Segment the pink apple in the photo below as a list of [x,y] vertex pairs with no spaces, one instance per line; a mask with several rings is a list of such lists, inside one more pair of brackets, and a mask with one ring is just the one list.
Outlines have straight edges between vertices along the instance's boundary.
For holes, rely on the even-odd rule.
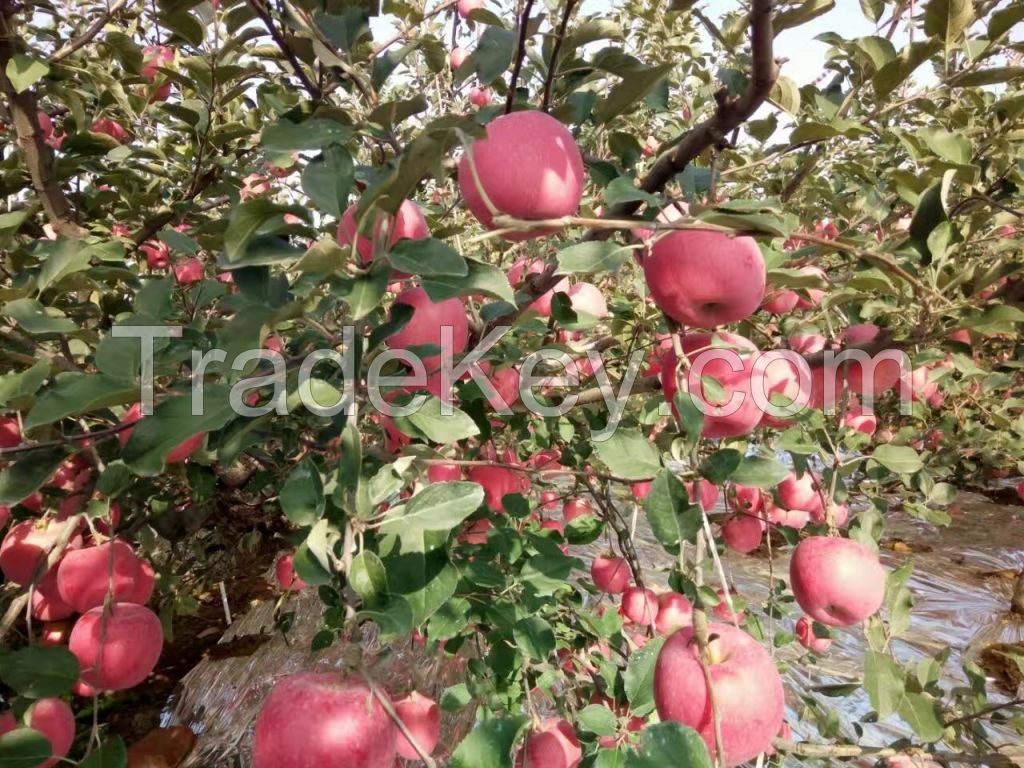
[[[403,699],[393,702],[396,714],[415,739],[416,743],[425,754],[431,754],[436,748],[440,734],[441,715],[438,705],[431,699],[414,691]],[[397,739],[397,751],[399,756],[407,760],[420,760],[419,755],[411,743],[403,734],[399,733]]]
[[135,584],[135,588],[133,592],[127,600],[127,602],[145,605],[149,602],[154,592],[156,584],[156,574],[151,564],[147,561],[140,558],[139,563],[139,576]]
[[767,294],[761,308],[772,314],[783,315],[790,313],[796,306],[800,298],[798,294],[794,291],[786,289],[777,289]]
[[824,350],[827,344],[827,339],[823,335],[815,333],[804,333],[790,336],[786,341],[790,349],[802,355],[810,355]]
[[557,510],[559,508],[561,496],[557,491],[549,490],[547,491],[543,491],[540,496],[540,502],[544,511],[552,512]]
[[141,244],[140,249],[145,255],[148,267],[153,270],[160,269],[165,269],[169,266],[171,252],[169,246],[164,242],[157,240],[151,240]]
[[674,591],[670,591],[658,595],[658,610],[655,625],[656,631],[660,634],[667,635],[692,624],[692,618],[693,606],[686,596]]
[[[796,401],[800,393],[800,377],[798,371],[792,362],[783,358],[770,360],[764,370],[763,381],[759,384],[755,375],[753,386],[763,386],[763,392],[768,401],[769,406],[787,407]],[[788,417],[772,415],[766,406],[760,425],[781,429],[787,428],[792,423]]]
[[143,49],[143,66],[141,70],[141,76],[152,82],[156,78],[161,75],[160,68],[168,68],[175,62],[175,50],[168,46],[156,45],[154,46],[148,46]]
[[760,489],[752,486],[748,486],[740,484],[734,484],[732,487],[732,493],[729,497],[729,502],[731,507],[738,512],[745,512],[749,514],[756,514],[762,509],[764,501],[764,492]]
[[[808,297],[807,299],[800,295],[796,308],[805,309],[810,309],[819,305],[826,294],[825,290],[809,288],[804,290]],[[811,266],[807,266],[799,269],[798,271],[806,275],[816,276],[822,280],[827,282],[827,277],[825,273],[821,268]]]
[[90,132],[103,134],[109,136],[119,143],[123,143],[128,136],[128,134],[124,127],[112,119],[108,118],[104,118],[94,121],[90,127]]
[[185,286],[200,282],[204,276],[204,266],[202,261],[197,258],[190,258],[175,265],[173,271],[176,279],[179,284]]
[[[520,374],[519,369],[513,366],[505,366],[499,367],[487,361],[483,361],[479,365],[500,398],[510,408],[520,401]],[[500,405],[495,401],[492,405],[496,408]]]
[[[739,593],[734,590],[730,590],[728,601],[726,598],[726,592],[720,588],[717,592],[719,601],[714,607],[712,611],[714,615],[723,622],[738,623],[743,623],[745,620],[745,613],[738,605]],[[730,608],[730,602],[732,602],[732,608]]]
[[626,589],[623,595],[619,611],[622,615],[637,625],[648,626],[655,624],[658,610],[658,597],[652,590],[634,586]]
[[790,472],[787,476],[778,486],[777,490],[781,505],[787,509],[798,509],[807,511],[812,514],[820,513],[823,509],[823,503],[822,496],[818,489],[815,477],[809,471],[799,476],[794,472]]
[[32,592],[31,605],[32,616],[36,619],[48,622],[58,621],[72,616],[75,612],[74,607],[66,603],[61,597],[57,585],[57,575],[60,563],[58,566],[50,570],[40,581]]
[[[710,675],[721,726],[724,766],[734,766],[752,759],[769,748],[783,721],[785,701],[782,682],[770,654],[748,634],[729,625],[713,624],[710,629],[709,656]],[[663,721],[677,721],[698,731],[714,756],[716,747],[712,709],[699,649],[694,639],[692,628],[683,628],[671,636],[663,646],[655,666],[654,693],[658,713]]]
[[831,626],[848,626],[862,621],[875,613],[880,608],[885,594],[886,574],[876,554],[859,543],[849,539],[816,536],[802,540],[794,552],[790,564],[790,581],[797,602],[812,619]]
[[494,528],[492,521],[486,519],[480,519],[467,526],[466,530],[458,536],[458,540],[462,543],[472,545],[485,545],[488,540],[488,531]]
[[[63,524],[40,520],[25,520],[11,527],[0,545],[0,568],[7,580],[26,587],[32,580],[37,571],[45,562],[48,554],[59,538],[64,527]],[[81,546],[81,536],[75,535],[68,548],[72,549]]]
[[[432,347],[447,351],[454,356],[465,352],[469,338],[469,325],[463,303],[457,298],[447,299],[436,303],[431,300],[423,287],[415,287],[405,291],[396,298],[395,303],[414,308],[413,314],[407,326],[387,340],[391,349],[407,349],[411,347]],[[429,375],[437,365],[440,354],[435,352],[428,357],[422,359]],[[445,327],[451,331],[451,344],[444,344],[442,331]]]
[[639,481],[641,482],[632,483],[630,487],[634,499],[639,502],[645,500],[650,493],[652,486],[652,481]]
[[606,318],[609,314],[607,304],[603,295],[597,287],[590,283],[580,282],[570,287],[567,293],[570,299],[572,308],[575,312],[581,312],[596,318]]
[[81,614],[93,608],[103,605],[108,589],[112,589],[113,599],[117,602],[128,602],[136,593],[137,584],[142,577],[139,558],[133,552],[131,546],[121,540],[115,540],[99,545],[68,552],[61,562],[57,574],[57,586],[61,599]]
[[787,509],[771,504],[767,510],[766,514],[768,521],[775,525],[799,530],[806,526],[811,518],[811,514],[807,510],[793,509]]
[[361,678],[353,677],[345,680],[336,672],[306,672],[289,676],[277,682],[264,701],[256,720],[253,741],[253,768],[335,768],[339,766],[366,768],[391,768],[396,760],[399,732],[381,704]]
[[270,180],[266,177],[258,173],[251,173],[244,178],[240,192],[241,200],[246,201],[271,193],[272,187]]
[[527,734],[525,742],[517,757],[516,768],[576,768],[582,760],[582,751],[580,743],[571,725],[563,719],[552,718],[546,720]]
[[[486,228],[493,229],[492,215],[480,192],[481,187],[497,211],[523,220],[559,218],[576,214],[582,196],[585,174],[581,153],[570,131],[560,122],[546,113],[527,110],[501,116],[488,123],[486,137],[473,142],[466,150],[459,164],[458,179],[461,192],[471,212]],[[504,234],[508,240],[527,240],[547,234],[543,229]]]
[[812,622],[808,617],[804,616],[797,621],[795,627],[795,634],[799,643],[807,649],[817,653],[825,653],[830,647],[833,640],[829,637],[819,637],[814,634]]
[[[428,224],[419,206],[414,201],[406,199],[402,203],[394,217],[376,210],[366,214],[372,217],[373,223],[371,230],[375,237],[383,237],[383,230],[387,227],[387,238],[383,248],[383,253],[389,250],[402,239],[421,240],[431,237]],[[352,204],[345,211],[337,229],[337,242],[343,246],[350,246],[356,239],[356,248],[363,266],[368,266],[374,259],[374,241],[360,234],[357,218],[357,204]],[[396,277],[409,277],[403,273],[395,272]]]
[[631,569],[624,558],[608,555],[603,555],[595,558],[591,566],[591,576],[595,585],[600,591],[610,594],[622,594],[628,589],[633,577]]
[[718,499],[719,491],[717,486],[713,483],[705,478],[701,478],[697,483],[697,490],[695,493],[694,482],[684,482],[690,504],[694,504],[699,502],[701,506],[705,511],[709,511],[713,509]]
[[454,70],[459,69],[463,64],[470,54],[467,50],[461,47],[456,47],[451,50],[449,58],[451,67]]
[[275,577],[278,585],[281,590],[286,592],[291,591],[300,591],[306,588],[307,584],[296,574],[294,567],[294,553],[289,552],[284,554],[279,557],[275,564]]
[[[695,405],[704,412],[703,436],[711,438],[734,437],[748,434],[758,426],[763,415],[752,394],[753,372],[758,350],[749,340],[731,333],[711,333],[687,334],[683,339],[683,348],[692,364],[687,373],[686,385]],[[666,400],[673,404],[677,391],[676,375],[677,361],[674,351],[666,355],[660,377]],[[725,396],[711,392],[703,381],[708,378],[716,380]]]
[[484,0],[458,0],[457,5],[458,14],[463,18],[468,18],[471,12],[484,6]]
[[130,603],[113,603],[104,618],[104,607],[93,608],[79,617],[72,630],[69,641],[69,649],[78,659],[81,669],[81,681],[95,689],[116,691],[131,688],[144,681],[156,666],[162,649],[163,633],[160,621],[154,613],[146,607]]
[[504,511],[503,501],[504,495],[515,494],[524,494],[529,491],[528,476],[521,472],[503,467],[483,466],[474,466],[469,469],[468,476],[469,481],[479,483],[484,489],[487,506],[492,512],[500,513]]
[[721,232],[704,230],[677,230],[655,241],[644,261],[644,273],[654,301],[667,315],[689,327],[711,328],[745,319],[761,305],[765,290],[765,262],[756,241],[748,237],[732,237]]
[[969,329],[959,329],[954,331],[947,336],[948,340],[953,341],[970,346],[972,344],[972,340]]
[[[202,447],[205,439],[205,433],[200,433],[188,438],[173,449],[166,456],[164,461],[168,464],[182,463],[187,460]],[[123,415],[120,424],[133,424],[142,419],[142,403],[136,403]],[[126,429],[118,433],[118,440],[123,448],[126,445],[134,429]]]
[[873,435],[877,427],[877,419],[872,409],[866,408],[859,404],[849,405],[843,419],[843,426],[867,435]]
[[471,104],[481,109],[490,105],[492,98],[492,91],[488,88],[474,87],[470,89],[468,98]]
[[[23,722],[27,723],[29,728],[42,733],[50,743],[52,757],[36,764],[35,768],[50,768],[57,765],[66,756],[72,745],[75,733],[75,722],[72,710],[64,701],[54,698],[45,698],[32,703],[23,715]],[[0,736],[21,726],[10,711],[0,716]],[[16,758],[11,758],[15,763],[21,765]]]
[[578,518],[585,516],[592,516],[596,515],[596,510],[593,502],[585,498],[573,498],[566,500],[563,506],[563,520],[567,524]]
[[765,531],[765,524],[756,514],[746,513],[738,513],[728,517],[722,525],[721,531],[724,542],[731,549],[741,554],[747,554],[754,551],[760,547]]

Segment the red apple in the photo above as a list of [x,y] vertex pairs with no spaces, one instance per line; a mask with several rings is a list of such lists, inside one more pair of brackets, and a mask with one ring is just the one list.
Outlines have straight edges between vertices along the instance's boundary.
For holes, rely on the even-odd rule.
[[[389,346],[393,349],[407,349],[411,347],[434,347],[442,350],[442,328],[451,328],[451,345],[445,345],[453,356],[463,353],[468,346],[469,334],[468,321],[463,303],[457,297],[434,303],[421,286],[405,290],[395,299],[395,303],[413,307],[413,314],[408,324],[400,331],[388,339]],[[422,359],[429,375],[436,366],[440,358],[436,353]]]
[[[32,703],[24,714],[22,720],[28,727],[41,733],[50,743],[52,757],[36,764],[34,768],[50,768],[61,762],[71,748],[75,734],[75,722],[72,710],[64,701],[56,698],[45,698]],[[22,726],[10,711],[0,716],[0,736]],[[22,765],[26,764],[12,757],[14,764]]]
[[[492,215],[478,188],[478,182],[497,211],[522,219],[547,219],[573,215],[577,211],[582,195],[585,175],[581,153],[570,131],[558,120],[543,112],[528,110],[500,116],[488,124],[486,138],[475,141],[468,147],[459,164],[458,179],[461,192],[471,212],[486,228],[493,229]],[[526,240],[547,234],[543,229],[504,234],[508,240]]]
[[[414,691],[403,699],[394,702],[395,711],[399,718],[412,735],[420,749],[426,754],[431,754],[435,749],[439,740],[441,715],[438,705],[431,699]],[[397,751],[399,756],[407,760],[420,760],[419,756],[412,744],[403,734],[399,733],[397,739]]]
[[[199,433],[188,438],[165,455],[165,462],[170,465],[186,461],[203,446],[205,438],[205,433]],[[120,424],[133,424],[142,419],[142,403],[136,403],[123,415]],[[118,433],[118,439],[122,447],[126,445],[134,429],[130,428]]]
[[472,11],[484,7],[484,0],[458,0],[457,5],[458,14],[463,18],[467,18]]
[[283,591],[299,591],[306,588],[307,584],[295,573],[294,566],[294,554],[289,552],[284,554],[277,559],[275,566],[275,575],[279,588]]
[[475,87],[470,89],[468,98],[471,104],[481,109],[488,106],[491,103],[492,95],[491,89],[485,88]]
[[580,743],[571,725],[563,719],[552,718],[546,720],[527,734],[525,742],[517,757],[516,768],[576,768],[582,760],[582,751]]
[[717,486],[707,479],[701,478],[698,482],[699,500],[695,491],[693,482],[685,482],[684,485],[686,489],[690,503],[695,503],[699,502],[702,508],[706,511],[713,509],[718,499],[719,490]]
[[[752,759],[769,748],[782,723],[785,703],[782,681],[769,653],[748,634],[729,625],[712,624],[710,628],[709,667],[716,705],[721,725],[724,766],[734,766]],[[692,628],[683,628],[671,636],[663,646],[655,666],[654,693],[658,713],[663,721],[674,720],[697,730],[714,756],[716,749],[712,708],[697,644],[694,640]]]
[[502,467],[484,466],[475,466],[470,468],[468,476],[469,481],[479,483],[484,489],[487,506],[494,512],[504,512],[503,499],[505,495],[529,492],[529,488],[526,474]]
[[802,355],[810,355],[824,350],[828,341],[823,335],[814,333],[805,333],[790,336],[787,340],[788,347],[792,350]]
[[787,527],[799,530],[806,526],[812,517],[809,512],[805,510],[793,509],[787,509],[771,504],[767,510],[766,515],[768,520],[773,524],[778,526]]
[[57,586],[61,599],[81,614],[91,609],[103,605],[108,589],[112,589],[115,602],[129,602],[137,593],[138,583],[142,577],[140,561],[128,544],[119,539],[99,545],[68,552],[64,557],[57,572]]
[[804,616],[797,621],[795,627],[795,634],[799,643],[807,649],[817,653],[824,653],[829,649],[832,643],[832,639],[828,637],[819,637],[814,634],[813,627],[813,623],[808,617]]
[[123,143],[128,136],[128,134],[124,127],[112,119],[108,118],[102,118],[93,122],[89,130],[94,133],[104,134],[109,136],[119,143]]
[[[382,212],[372,212],[368,215],[374,216],[373,232],[375,237],[380,237],[384,226],[388,227],[387,239],[383,250],[389,250],[402,239],[421,240],[430,237],[429,227],[421,210],[415,202],[407,199],[403,201],[394,217]],[[368,265],[373,261],[374,251],[374,241],[358,233],[357,204],[352,204],[345,210],[337,230],[337,242],[343,246],[350,246],[355,237],[357,251],[364,266]],[[395,273],[404,277],[404,273]]]
[[[749,341],[732,333],[701,334],[686,334],[683,340],[683,348],[692,365],[687,371],[686,385],[695,405],[704,412],[703,436],[711,438],[735,437],[749,434],[761,421],[763,414],[752,396],[753,370],[759,350]],[[675,410],[674,400],[678,389],[676,379],[677,360],[674,351],[665,356],[660,378],[665,396]],[[704,380],[709,378],[716,380],[723,394],[712,392]]]
[[139,575],[135,583],[135,588],[127,602],[143,605],[147,604],[151,598],[155,589],[156,581],[156,574],[151,564],[144,559],[139,558]]
[[633,575],[628,563],[624,558],[607,555],[603,555],[595,558],[591,566],[591,577],[596,587],[603,592],[610,594],[620,594],[625,592],[632,580]]
[[160,67],[168,68],[175,62],[175,50],[168,46],[156,45],[154,46],[148,46],[143,49],[143,56],[141,74],[147,80],[152,81],[156,78],[161,75]]
[[363,680],[357,676],[345,680],[337,672],[306,672],[289,676],[276,683],[264,702],[256,719],[253,741],[253,768],[338,768],[342,766],[365,768],[392,768],[396,758],[399,733],[388,714]]
[[445,463],[446,464],[432,464],[428,466],[427,473],[428,479],[432,483],[459,481],[463,479],[463,469],[461,465]]
[[202,261],[197,258],[189,258],[175,265],[173,269],[174,274],[177,281],[180,285],[187,286],[201,281],[204,276],[204,266]]
[[549,490],[547,491],[543,491],[540,495],[540,502],[544,511],[552,512],[558,510],[561,496],[557,491]]
[[449,59],[451,68],[455,70],[459,69],[468,57],[470,55],[468,51],[461,47],[454,47],[450,53]]
[[886,573],[876,554],[861,544],[850,539],[816,536],[802,540],[794,552],[790,564],[790,579],[793,592],[799,605],[812,619],[831,626],[848,626],[862,621],[875,613],[881,606],[885,595]]
[[[7,580],[26,587],[31,581],[37,570],[45,561],[49,552],[53,548],[63,529],[62,524],[39,520],[25,520],[11,527],[0,545],[0,568]],[[81,537],[75,535],[68,549],[81,546]]]
[[[798,301],[797,308],[804,309],[810,309],[819,305],[826,294],[826,291],[819,289],[808,288],[804,290],[808,297],[806,300],[802,295]],[[810,275],[818,277],[822,280],[827,282],[827,277],[824,271],[820,267],[807,266],[799,269],[798,271],[806,275]]]
[[754,551],[760,547],[765,531],[765,523],[757,514],[743,513],[738,513],[728,517],[721,526],[722,539],[729,548],[741,554],[747,554]]
[[169,266],[171,252],[169,246],[164,242],[157,240],[151,240],[144,243],[140,246],[140,250],[145,254],[147,265],[152,270],[165,269]]
[[36,619],[47,622],[58,621],[72,616],[75,612],[75,608],[62,600],[57,585],[57,576],[60,564],[48,572],[36,586],[32,593],[31,606],[32,616]]
[[763,257],[756,241],[748,237],[733,237],[722,232],[703,230],[677,230],[656,240],[644,262],[644,273],[654,301],[667,315],[689,327],[710,328],[743,320],[758,309],[764,296],[766,271]]
[[786,289],[776,289],[767,294],[761,308],[772,314],[783,315],[790,313],[796,306],[800,298],[798,294],[794,291]]
[[763,507],[764,495],[760,488],[739,484],[732,485],[732,493],[729,497],[729,502],[731,507],[738,512],[745,512],[751,514],[757,514]]
[[78,659],[81,669],[81,681],[94,689],[116,691],[130,688],[144,681],[155,667],[162,649],[163,633],[160,621],[154,613],[146,607],[130,603],[114,603],[104,617],[104,607],[94,608],[85,613],[76,621],[69,640],[69,649]]
[[788,509],[804,510],[814,515],[822,512],[824,508],[822,497],[818,489],[815,477],[809,471],[799,476],[793,471],[778,485],[778,495],[782,506]]
[[672,590],[658,595],[658,611],[655,623],[655,629],[660,634],[668,635],[679,629],[692,625],[693,604],[683,595]]
[[585,498],[571,498],[566,501],[563,506],[563,520],[567,524],[580,517],[587,516],[594,516],[596,512],[593,502]]
[[658,610],[658,597],[652,590],[634,586],[626,589],[623,595],[619,613],[637,625],[648,626],[655,624]]
[[2,417],[0,420],[0,448],[10,448],[15,447],[21,444],[22,439],[20,427],[17,419],[13,417]]
[[590,283],[580,282],[570,287],[567,293],[570,299],[572,308],[575,312],[581,312],[597,318],[606,318],[609,314],[606,301],[599,288]]
[[877,427],[877,419],[872,409],[866,408],[859,404],[848,405],[847,410],[843,418],[843,426],[867,435],[873,435]]

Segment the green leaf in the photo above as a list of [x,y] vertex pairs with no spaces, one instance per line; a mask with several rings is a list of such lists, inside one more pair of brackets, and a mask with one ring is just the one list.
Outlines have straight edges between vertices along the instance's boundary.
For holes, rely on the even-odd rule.
[[754,456],[747,456],[742,459],[739,465],[731,474],[730,480],[735,483],[766,489],[772,488],[779,484],[788,474],[788,469],[778,460]]
[[870,458],[896,474],[910,474],[923,469],[923,463],[917,451],[908,446],[899,446],[887,444],[876,447]]
[[322,480],[319,470],[311,458],[307,457],[294,467],[280,490],[279,503],[286,517],[298,526],[311,526],[322,517],[326,506]]
[[446,712],[455,712],[463,708],[472,701],[472,695],[469,691],[468,686],[464,683],[459,683],[445,689],[441,695],[438,702],[441,709]]
[[18,53],[13,55],[7,64],[5,72],[16,92],[21,94],[49,73],[50,69],[48,64],[25,54]]
[[611,181],[604,189],[604,198],[607,205],[612,206],[627,202],[643,202],[653,205],[659,204],[659,197],[638,188],[633,179],[625,176],[619,176]]
[[1012,3],[1008,7],[995,11],[990,17],[988,27],[988,36],[991,41],[995,41],[1004,34],[1009,31],[1017,24],[1024,20],[1024,5],[1017,3]]
[[476,483],[458,481],[431,484],[410,499],[408,503],[397,509],[381,526],[381,532],[400,534],[411,530],[424,531],[449,531],[461,523],[478,509],[484,498],[484,489]]
[[992,67],[966,72],[951,79],[949,83],[951,87],[973,87],[1015,82],[1024,79],[1024,67],[1004,66],[1006,67]]
[[661,469],[661,461],[658,449],[638,430],[619,428],[609,439],[593,443],[597,453],[600,458],[615,475],[630,480],[642,480],[654,477]]
[[369,273],[363,276],[359,276],[343,286],[339,294],[348,305],[353,320],[360,320],[379,307],[386,292],[391,273],[391,269],[386,264],[375,264]]
[[943,723],[935,703],[930,696],[919,693],[907,692],[899,705],[898,714],[903,720],[908,723],[917,735],[925,742],[935,742],[942,739],[944,731]]
[[37,730],[25,727],[18,727],[0,736],[0,768],[35,768],[47,762],[52,757],[52,745],[48,738]]
[[967,138],[960,133],[953,133],[936,126],[929,126],[918,130],[917,135],[921,138],[931,151],[940,157],[950,162],[965,165],[970,165],[973,153],[971,143]]
[[864,686],[872,706],[878,712],[879,718],[883,719],[895,712],[905,693],[905,677],[903,671],[889,655],[872,651],[865,653],[864,676]]
[[65,647],[26,646],[14,652],[0,656],[0,678],[20,695],[35,699],[64,696],[78,680],[80,670],[77,658]]
[[926,34],[943,42],[947,52],[968,28],[975,16],[972,0],[929,0],[925,8],[924,25]]
[[354,178],[354,166],[351,155],[345,148],[339,145],[329,145],[322,153],[307,164],[301,175],[302,188],[312,201],[326,213],[339,218],[345,209]]
[[387,254],[388,261],[398,270],[411,274],[429,276],[441,276],[464,278],[468,276],[469,270],[466,260],[456,251],[442,241],[432,238],[415,240],[404,239],[395,244]]
[[716,485],[722,485],[738,469],[744,458],[740,452],[734,449],[720,449],[703,461],[699,468],[700,474]]
[[400,596],[392,596],[388,603],[381,608],[365,609],[357,613],[357,619],[362,620],[371,619],[378,625],[382,640],[386,641],[406,637],[415,627],[417,622],[411,605],[406,599]]
[[419,395],[424,401],[422,406],[414,413],[407,416],[394,416],[395,427],[404,433],[415,437],[421,435],[431,442],[444,444],[453,443],[479,434],[479,429],[473,419],[463,411],[453,406],[451,415],[444,415],[441,410],[442,404],[441,400],[433,396]]
[[554,632],[549,623],[537,616],[531,616],[518,621],[513,629],[513,636],[517,646],[526,657],[535,661],[545,661],[555,649],[556,643]]
[[600,123],[605,123],[626,112],[637,102],[641,100],[676,66],[673,62],[650,67],[636,69],[626,74],[621,81],[614,86],[605,98],[600,100],[594,110],[595,115]]
[[[267,234],[263,229],[268,220],[282,218],[280,224],[274,223],[276,228],[283,223],[283,214],[290,213],[305,218],[309,214],[301,207],[278,204],[263,196],[238,204],[231,213],[224,237],[225,256],[228,263],[240,262],[247,254],[248,247],[257,234]],[[255,263],[250,259],[246,259],[246,263]]]
[[37,288],[41,292],[67,275],[87,269],[90,261],[90,255],[88,250],[82,247],[82,241],[78,239],[71,239],[62,237],[56,241],[44,241],[37,253],[44,259],[37,281]]
[[314,118],[298,123],[283,118],[263,128],[261,142],[265,151],[276,153],[286,153],[321,149],[333,144],[338,145],[347,143],[352,137],[352,129],[335,121],[321,118]]
[[630,257],[633,252],[633,248],[607,241],[591,241],[576,244],[561,250],[557,256],[559,274],[591,274],[609,271],[613,272],[618,270]]
[[875,23],[879,21],[884,13],[885,5],[885,0],[860,0],[860,4],[862,11],[867,19]]
[[981,313],[973,316],[963,321],[962,325],[967,328],[973,329],[982,333],[1012,333],[1015,329],[1015,324],[1024,322],[1024,311],[1011,305],[997,305],[986,309]]
[[701,736],[694,730],[680,723],[670,721],[654,724],[644,729],[639,748],[629,753],[625,764],[626,768],[664,768],[668,766],[686,766],[686,768],[712,768],[713,764],[706,744]]
[[835,8],[835,0],[803,0],[799,4],[795,4],[788,9],[777,12],[773,21],[773,29],[776,35],[785,30],[799,26],[830,11]]
[[651,640],[642,648],[634,652],[630,656],[623,677],[625,692],[633,715],[643,717],[653,712],[655,707],[654,696],[654,673],[657,659],[666,638],[662,636]]
[[167,398],[156,406],[152,415],[142,418],[132,429],[132,433],[122,452],[122,460],[137,474],[151,476],[163,473],[165,456],[184,441],[195,435],[220,429],[236,415],[229,402],[229,388],[225,385],[206,385],[202,391],[202,401],[198,405],[198,413],[193,414],[193,399],[191,394]]
[[[429,551],[411,551],[411,536],[405,535],[402,542],[402,554],[383,558],[389,577],[389,585],[392,595],[401,595],[409,604],[413,612],[414,626],[421,626],[453,598],[459,583],[459,571],[449,562],[444,544],[447,537],[440,537],[441,545]],[[414,547],[424,550],[433,545],[421,533],[420,540]]]
[[511,304],[515,301],[514,293],[504,272],[496,267],[471,259],[464,259],[469,273],[464,277],[433,275],[424,277],[421,283],[431,300],[437,302],[454,297],[484,294]]
[[905,48],[896,59],[886,64],[871,77],[877,99],[884,99],[903,82],[922,64],[942,49],[942,45],[934,40],[913,42]]
[[617,729],[617,719],[615,713],[605,705],[593,704],[586,707],[578,713],[577,720],[580,726],[584,729],[600,736],[615,736]]
[[520,731],[527,723],[527,717],[505,717],[487,720],[477,725],[459,744],[455,750],[449,763],[449,768],[511,768],[511,753],[513,745]]
[[5,405],[9,402],[34,395],[50,373],[50,362],[46,360],[39,360],[31,367],[23,371],[10,373],[0,377],[0,406]]
[[676,551],[683,537],[681,517],[689,505],[685,485],[668,470],[664,468],[655,478],[645,502],[645,511],[652,531],[659,542],[669,551]]
[[8,302],[0,308],[0,316],[7,316],[15,320],[22,330],[29,334],[34,335],[73,333],[80,330],[79,326],[57,309],[44,307],[38,300],[23,298]]
[[[388,591],[387,569],[379,557],[371,551],[364,550],[354,557],[348,574],[349,584],[360,597],[367,608],[377,608],[383,603]],[[410,622],[415,618],[410,615]],[[409,610],[411,615],[412,609],[410,605]]]
[[85,759],[79,764],[79,768],[125,768],[128,764],[127,751],[123,740],[116,735],[106,740]]
[[67,455],[64,450],[58,448],[34,451],[23,454],[16,460],[0,471],[0,505],[12,505],[17,503],[31,495],[48,480]]
[[928,188],[921,196],[919,200],[910,224],[909,233],[914,246],[921,253],[925,264],[931,263],[931,254],[928,244],[928,238],[933,230],[948,219],[943,202],[942,184],[938,183]]
[[475,72],[479,81],[483,85],[489,85],[504,74],[511,64],[516,42],[515,36],[511,31],[490,25],[483,33],[477,46],[459,72],[459,77],[464,77],[464,73]]
[[[102,374],[67,373],[60,375],[52,385],[41,395],[25,419],[25,429],[31,429],[71,416],[78,416],[111,406],[136,402],[140,396],[140,389],[138,385]],[[131,339],[135,346],[139,345],[140,339]]]

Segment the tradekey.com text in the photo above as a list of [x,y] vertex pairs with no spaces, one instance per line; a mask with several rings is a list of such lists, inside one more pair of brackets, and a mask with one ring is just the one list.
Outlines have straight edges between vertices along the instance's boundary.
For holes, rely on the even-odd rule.
[[[226,349],[192,350],[191,361],[192,413],[202,415],[204,384],[215,377],[231,380],[230,405],[240,416],[255,417],[274,412],[284,415],[294,408],[286,402],[289,391],[297,394],[301,405],[318,416],[353,415],[364,406],[390,417],[408,417],[436,400],[440,417],[456,414],[456,384],[473,381],[496,416],[527,412],[543,417],[560,417],[578,406],[603,402],[608,412],[605,426],[591,435],[596,442],[608,439],[617,430],[630,395],[664,388],[667,400],[659,409],[662,416],[672,413],[671,401],[686,396],[705,417],[725,420],[751,411],[777,419],[791,419],[807,408],[839,409],[853,397],[862,408],[870,409],[876,399],[896,389],[901,415],[912,413],[911,363],[903,350],[889,349],[870,354],[862,349],[825,350],[813,356],[813,364],[795,350],[762,351],[730,345],[724,336],[712,335],[707,346],[685,352],[679,365],[671,350],[659,360],[660,378],[650,374],[648,350],[634,350],[626,361],[621,355],[604,355],[596,349],[576,350],[563,346],[541,348],[517,362],[488,355],[512,327],[498,326],[457,361],[452,357],[452,328],[440,328],[440,347],[400,349],[367,349],[370,341],[353,326],[345,326],[338,344],[290,355],[265,347],[236,352],[229,361]],[[159,340],[182,337],[182,326],[114,326],[113,336],[140,339],[142,414],[152,413],[154,393],[154,352]],[[320,402],[325,389],[316,383],[340,380],[341,385],[330,390],[341,395],[333,403]],[[619,373],[614,379],[607,371],[612,363]]]

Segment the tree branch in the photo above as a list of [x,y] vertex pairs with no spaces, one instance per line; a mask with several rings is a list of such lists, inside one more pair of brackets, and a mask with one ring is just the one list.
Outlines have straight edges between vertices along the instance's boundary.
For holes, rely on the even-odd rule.
[[86,45],[94,39],[110,19],[127,5],[127,0],[117,0],[107,9],[78,37],[68,42],[54,53],[49,60],[51,64],[58,63]]
[[46,143],[38,122],[38,104],[34,91],[29,89],[19,93],[6,74],[7,65],[17,53],[20,40],[14,36],[14,17],[17,12],[17,5],[9,0],[5,0],[0,7],[0,89],[4,93],[33,187],[39,197],[48,220],[57,233],[73,237],[82,237],[86,232],[75,222],[73,208],[57,180],[53,151]]
[[318,86],[308,77],[296,55],[275,25],[269,12],[260,0],[246,0],[248,4],[259,17],[282,53],[289,61],[293,70],[305,89],[315,101],[321,100],[322,94]]
[[392,45],[406,38],[418,26],[428,20],[453,7],[457,4],[458,0],[447,0],[430,11],[425,13],[422,18],[418,23],[399,32],[392,37],[375,47],[371,54],[371,58],[375,58]]
[[549,65],[543,88],[542,111],[546,112],[549,110],[554,80],[559,64],[560,50],[564,40],[567,27],[577,0],[566,0],[566,5],[556,36],[552,51]]
[[530,13],[533,6],[534,0],[526,0],[524,8],[519,20],[519,35],[518,44],[509,83],[504,114],[509,114],[512,110],[514,103],[516,89],[526,51]]

